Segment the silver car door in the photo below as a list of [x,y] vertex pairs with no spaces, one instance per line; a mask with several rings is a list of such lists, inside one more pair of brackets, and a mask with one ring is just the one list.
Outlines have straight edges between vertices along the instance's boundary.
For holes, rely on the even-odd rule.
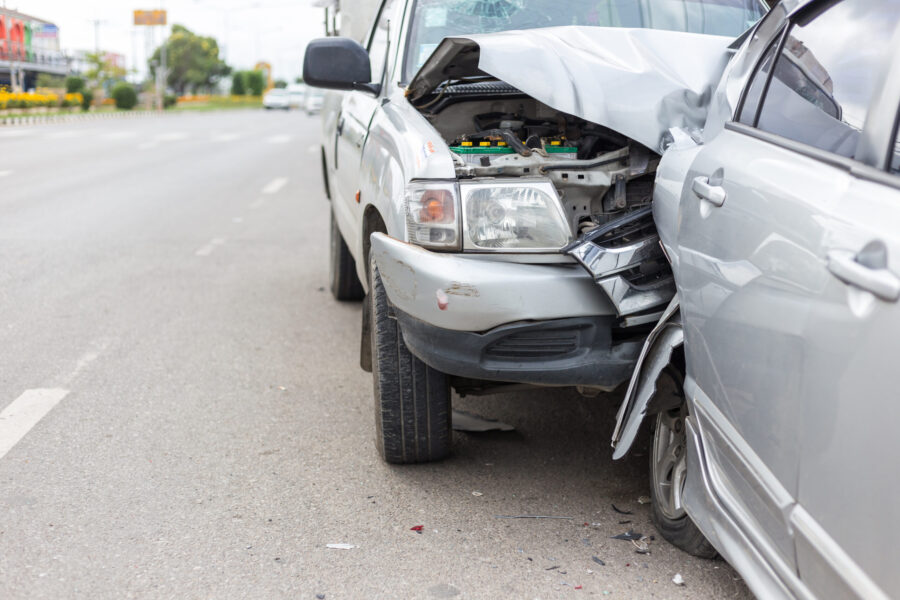
[[[897,391],[896,373],[900,335],[900,149],[895,132],[900,103],[900,33],[895,32],[889,64],[877,70],[870,65],[855,65],[883,75],[869,110],[863,135],[851,172],[855,176],[846,195],[833,209],[826,223],[823,259],[830,274],[823,292],[822,311],[811,315],[808,367],[802,432],[798,506],[792,515],[799,573],[809,588],[821,598],[885,598],[900,595],[900,581],[895,540],[900,539],[900,472],[897,465],[899,447],[894,426],[900,419],[900,395]],[[877,28],[867,27],[867,38],[884,45]]]
[[678,239],[681,267],[679,283],[688,367],[693,377],[686,391],[694,399],[714,480],[750,536],[771,560],[796,567],[791,518],[800,489],[799,476],[807,409],[820,399],[821,385],[811,385],[811,378],[829,376],[820,369],[814,341],[832,304],[825,294],[833,279],[825,255],[831,213],[849,194],[854,180],[847,165],[856,150],[873,86],[871,72],[858,57],[877,55],[858,51],[860,36],[877,40],[878,35],[863,28],[866,14],[876,13],[883,23],[897,4],[891,0],[810,3],[796,15],[790,29],[763,60],[748,90],[737,124],[732,123],[697,155],[683,192]]
[[[360,166],[363,147],[367,140],[369,126],[376,111],[380,105],[381,98],[367,91],[351,91],[344,94],[335,129],[336,164],[338,172],[336,189],[338,201],[334,203],[335,215],[341,230],[352,243],[359,239],[361,217],[357,214],[361,209],[358,194],[360,187]],[[385,0],[368,40],[367,49],[369,53],[373,82],[383,83],[389,47],[390,23],[400,0]]]

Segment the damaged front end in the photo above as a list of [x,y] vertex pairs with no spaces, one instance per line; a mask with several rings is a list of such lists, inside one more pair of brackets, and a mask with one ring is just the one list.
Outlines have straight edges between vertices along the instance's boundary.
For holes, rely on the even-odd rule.
[[[651,206],[656,169],[673,127],[695,132],[702,127],[716,80],[727,61],[729,39],[714,36],[646,29],[565,27],[446,38],[409,84],[406,97],[444,138],[453,159],[461,194],[462,252],[556,253],[573,258],[587,270],[609,299],[622,329],[654,324],[675,293],[674,281],[655,228]],[[465,190],[468,186],[500,184],[511,180],[549,182],[564,214],[567,240],[560,244],[508,245],[506,239],[522,239],[531,235],[528,218],[509,219],[510,206],[501,202],[483,204],[480,211],[472,211]]]

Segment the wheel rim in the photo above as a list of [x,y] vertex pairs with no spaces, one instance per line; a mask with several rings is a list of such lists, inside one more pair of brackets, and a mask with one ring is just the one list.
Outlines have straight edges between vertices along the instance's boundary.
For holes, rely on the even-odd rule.
[[651,469],[655,500],[661,513],[669,519],[676,520],[686,516],[683,504],[683,494],[686,478],[687,468],[686,453],[685,412],[683,406],[675,409],[658,413],[654,437]]

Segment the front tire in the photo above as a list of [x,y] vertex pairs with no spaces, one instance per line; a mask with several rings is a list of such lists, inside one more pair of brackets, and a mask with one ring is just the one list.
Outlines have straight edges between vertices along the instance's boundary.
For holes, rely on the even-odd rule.
[[358,301],[364,297],[364,291],[357,275],[355,261],[338,227],[332,210],[330,228],[330,254],[329,267],[331,275],[330,289],[334,298],[340,301]]
[[[685,421],[688,413],[686,403],[682,402],[679,406],[662,411],[657,415],[650,458],[650,480],[653,523],[664,538],[675,546],[692,555],[704,558],[714,558],[718,553],[690,518],[683,506],[683,494],[687,473],[687,439]],[[682,395],[683,378],[675,369],[667,368],[660,376],[657,393]]]
[[370,307],[375,418],[376,424],[376,448],[386,462],[396,464],[419,463],[440,460],[449,455],[451,446],[451,400],[448,376],[430,367],[410,353],[403,340],[399,325],[391,310],[383,284],[375,263],[371,260],[369,273],[371,301],[367,303]]

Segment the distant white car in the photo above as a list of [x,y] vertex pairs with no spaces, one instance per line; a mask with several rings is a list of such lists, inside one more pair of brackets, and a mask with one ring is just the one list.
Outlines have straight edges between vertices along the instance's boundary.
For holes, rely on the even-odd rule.
[[265,109],[281,109],[288,110],[290,107],[290,95],[288,90],[275,88],[265,93],[263,97],[263,105]]
[[308,88],[304,100],[304,108],[308,114],[312,115],[320,112],[323,105],[323,93],[321,89],[312,88]]
[[299,84],[291,84],[287,86],[287,88],[289,99],[289,108],[305,108],[305,100],[307,92],[307,86],[301,83]]

